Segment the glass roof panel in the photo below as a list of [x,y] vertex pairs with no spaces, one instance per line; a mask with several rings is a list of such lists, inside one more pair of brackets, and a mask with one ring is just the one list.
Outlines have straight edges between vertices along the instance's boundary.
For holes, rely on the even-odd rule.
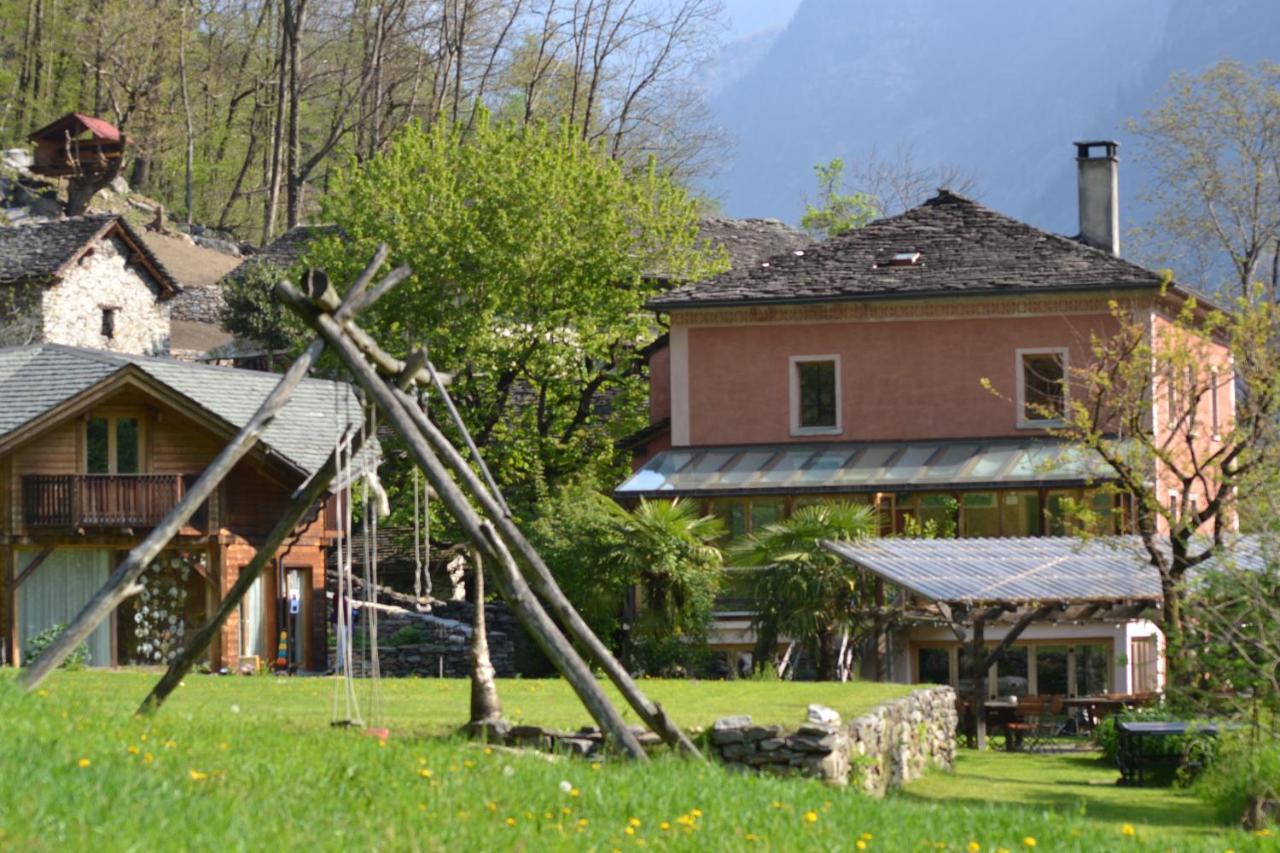
[[650,492],[674,488],[669,481],[670,476],[687,464],[695,455],[693,451],[670,450],[660,453],[650,460],[618,488],[617,492]]
[[899,484],[911,482],[917,478],[926,462],[939,450],[938,445],[917,445],[907,446],[903,452],[884,473],[878,482]]
[[770,468],[762,474],[758,481],[760,485],[775,485],[787,483],[817,451],[813,448],[804,448],[806,449],[784,451]]
[[706,484],[737,455],[738,451],[732,450],[710,450],[698,453],[690,463],[670,477],[671,487],[677,489],[692,489],[705,488]]
[[872,445],[848,460],[835,476],[828,481],[832,485],[856,485],[865,483],[880,472],[888,461],[901,447],[897,445]]
[[817,486],[829,483],[854,453],[851,449],[845,447],[840,449],[829,449],[821,451],[816,457],[811,460],[794,485]]
[[751,484],[751,482],[777,453],[776,447],[764,450],[750,450],[742,454],[729,470],[720,476],[715,485],[721,487],[741,488]]
[[953,483],[959,479],[965,467],[976,457],[980,457],[980,449],[978,444],[960,444],[946,448],[937,460],[927,466],[919,478],[919,482],[936,483]]
[[975,482],[989,482],[995,480],[1011,461],[1023,452],[1023,448],[1019,445],[996,445],[985,447],[963,479]]

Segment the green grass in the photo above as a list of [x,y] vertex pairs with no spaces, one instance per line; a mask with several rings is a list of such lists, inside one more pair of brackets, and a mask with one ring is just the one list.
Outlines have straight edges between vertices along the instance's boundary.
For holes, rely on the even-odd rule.
[[[975,840],[984,851],[1024,849],[1023,838],[1036,838],[1038,850],[1164,849],[1261,851],[1269,841],[1236,831],[1215,832],[1206,814],[1182,799],[1177,818],[1160,810],[1169,792],[1134,792],[1137,838],[1122,835],[1123,801],[1104,791],[1115,812],[1079,811],[1074,788],[1055,799],[1028,782],[1010,783],[1008,762],[1029,756],[965,756],[955,777],[936,774],[881,802],[809,781],[740,775],[667,757],[644,767],[618,759],[593,762],[485,748],[438,734],[454,727],[464,716],[469,691],[464,681],[385,681],[382,687],[391,737],[385,745],[356,731],[328,727],[333,682],[320,679],[191,677],[155,719],[135,721],[130,714],[156,676],[143,673],[59,673],[41,694],[21,695],[5,676],[0,683],[0,849],[199,850],[294,848],[333,850],[613,850],[640,846],[691,850],[768,849],[854,849],[860,837],[869,850],[909,850],[942,844],[959,851]],[[644,684],[685,725],[704,725],[723,713],[749,711],[759,720],[796,721],[805,704],[816,698],[850,713],[900,689],[869,685],[651,682]],[[566,727],[585,719],[562,684],[554,681],[510,681],[500,686],[511,716]],[[1055,770],[1052,763],[1026,771],[1030,777]]]

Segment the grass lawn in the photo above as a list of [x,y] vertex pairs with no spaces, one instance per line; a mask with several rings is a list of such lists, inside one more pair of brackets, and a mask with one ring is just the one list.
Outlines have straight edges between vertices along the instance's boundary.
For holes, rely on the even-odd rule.
[[[936,774],[896,796],[880,802],[814,782],[740,775],[667,757],[642,767],[619,759],[593,762],[492,749],[441,735],[463,720],[469,685],[462,681],[388,680],[381,687],[392,737],[384,744],[358,732],[328,727],[333,682],[320,679],[191,677],[155,719],[140,721],[129,716],[156,676],[142,673],[59,673],[39,694],[21,695],[4,675],[0,685],[0,849],[95,851],[299,847],[327,850],[607,850],[643,847],[714,850],[760,846],[767,849],[872,850],[952,849],[1025,850],[1024,839],[1034,838],[1038,850],[1160,849],[1263,850],[1270,840],[1231,831],[1214,834],[1205,811],[1169,792],[1132,792],[1137,837],[1122,834],[1122,803],[1113,790],[1096,789],[1109,808],[1075,805],[1095,789],[1070,787],[1058,799],[1035,785],[1040,769],[1026,770],[1031,782],[1009,785],[1008,761],[1028,756],[965,756],[955,777]],[[645,685],[683,725],[703,725],[726,713],[747,711],[762,721],[797,722],[805,704],[816,699],[849,713],[902,691],[890,685],[650,682]],[[562,683],[550,681],[503,681],[501,691],[511,717],[567,727],[586,720]],[[1098,772],[1080,764],[1079,779]]]

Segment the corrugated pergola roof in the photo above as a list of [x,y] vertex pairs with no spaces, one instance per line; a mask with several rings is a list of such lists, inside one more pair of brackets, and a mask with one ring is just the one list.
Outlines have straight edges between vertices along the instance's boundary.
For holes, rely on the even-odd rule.
[[1037,538],[968,539],[878,539],[855,542],[827,542],[823,545],[849,562],[930,601],[952,604],[1082,604],[1127,602],[1157,602],[1162,596],[1158,572],[1142,551],[1137,536],[1084,541],[1069,537],[1041,537]]

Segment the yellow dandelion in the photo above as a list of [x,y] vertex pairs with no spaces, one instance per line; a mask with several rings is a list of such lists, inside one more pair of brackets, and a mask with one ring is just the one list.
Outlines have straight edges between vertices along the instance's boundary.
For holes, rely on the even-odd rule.
[[475,761],[468,759],[463,761],[463,766],[470,769],[475,767]]
[[163,745],[165,749],[171,749],[177,746],[176,741],[172,740],[168,740]]
[[492,755],[493,751],[491,748],[486,746],[483,751],[485,755]]
[[1023,842],[1024,846],[1029,847],[1034,847],[1038,844],[1035,838],[1031,836],[1027,836],[1023,838]]
[[1272,829],[1267,828],[1263,828],[1255,832],[1256,837],[1270,837],[1273,833]]
[[572,812],[572,808],[567,806],[562,806],[561,810],[562,814],[566,815],[570,815]]
[[580,828],[585,828],[589,823],[586,818],[580,818],[577,822],[577,826]]
[[427,807],[425,803],[419,803],[418,808],[420,812],[425,812],[427,811]]
[[79,768],[88,768],[91,764],[91,760],[87,757],[79,759],[78,764]]
[[208,778],[208,774],[204,772],[194,769],[190,769],[188,775],[189,779],[192,781],[202,781]]
[[486,802],[486,807],[489,811],[493,812],[497,810],[497,803],[493,801]]
[[418,775],[425,779],[429,779],[433,777],[433,772],[428,768],[420,768],[418,771]]
[[1121,832],[1123,835],[1131,837],[1136,835],[1135,827],[1131,824],[1126,823],[1121,827]]
[[222,741],[219,745],[219,749],[224,751],[230,749],[230,744]]
[[600,770],[602,765],[598,762],[594,762],[591,764],[591,768],[594,772]]
[[667,821],[662,821],[659,825],[660,830],[665,831],[670,830],[671,824]]
[[634,836],[636,830],[631,826],[626,826],[623,831],[626,835],[630,836]]
[[859,838],[855,843],[856,849],[861,850],[867,850],[867,843]]
[[812,810],[804,812],[803,819],[808,823],[814,823],[818,821],[818,816],[816,812]]
[[130,745],[127,749],[127,752],[132,755],[136,755],[140,753],[140,748],[134,745]]
[[747,842],[753,842],[757,840],[757,836],[753,833],[747,833],[744,837]]
[[575,798],[580,796],[580,790],[576,787],[570,789],[569,794],[570,796]]
[[632,827],[640,827],[642,824],[641,820],[632,816],[628,821],[628,825]]
[[43,698],[49,695],[47,690],[43,689],[39,689],[36,694],[38,697]]
[[149,764],[153,763],[154,759],[154,755],[150,752],[144,753],[143,759],[144,763]]
[[695,819],[703,816],[703,812],[699,809],[693,808],[690,813]]
[[868,841],[868,842],[872,840],[874,836],[869,832],[865,832],[859,835],[860,840]]
[[507,817],[505,822],[507,826],[514,827],[517,823],[516,818],[512,817]]
[[970,841],[967,846],[968,853],[979,853],[981,850],[981,845],[976,841]]

